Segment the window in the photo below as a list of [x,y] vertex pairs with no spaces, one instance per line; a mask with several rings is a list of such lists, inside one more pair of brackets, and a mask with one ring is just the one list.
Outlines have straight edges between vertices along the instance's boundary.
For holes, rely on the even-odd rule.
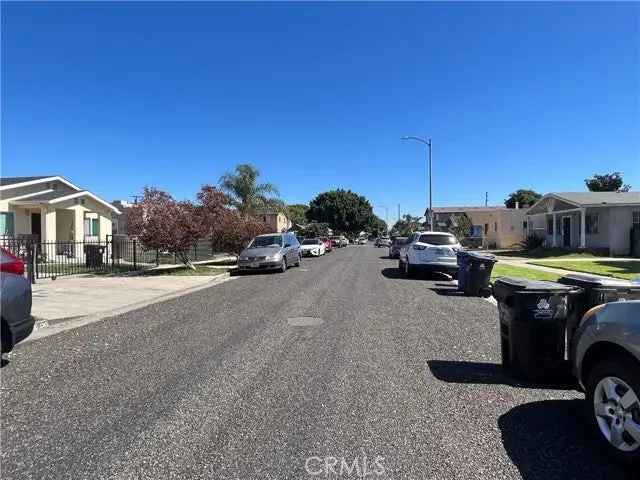
[[640,210],[638,210],[632,212],[632,226],[636,228],[640,228]]
[[586,217],[586,234],[597,234],[598,232],[598,225],[599,215],[597,214],[587,214]]
[[490,224],[486,223],[484,225],[484,234],[487,235],[489,230],[489,225]]
[[497,232],[498,230],[498,223],[496,222],[494,222],[494,231]]
[[435,234],[427,234],[421,235],[418,241],[421,243],[425,243],[433,245],[454,245],[458,243],[456,238],[452,235],[446,234]]
[[551,216],[547,218],[547,233],[548,235],[552,235],[553,233],[553,216],[552,218]]
[[14,212],[0,212],[0,235],[9,236],[15,236],[15,231]]

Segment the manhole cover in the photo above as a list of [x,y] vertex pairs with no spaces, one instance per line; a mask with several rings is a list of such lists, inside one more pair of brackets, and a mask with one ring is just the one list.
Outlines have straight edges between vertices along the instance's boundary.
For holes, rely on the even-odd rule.
[[317,326],[322,324],[325,322],[321,318],[315,317],[294,317],[287,320],[287,321],[290,326],[297,326],[302,327],[313,326]]

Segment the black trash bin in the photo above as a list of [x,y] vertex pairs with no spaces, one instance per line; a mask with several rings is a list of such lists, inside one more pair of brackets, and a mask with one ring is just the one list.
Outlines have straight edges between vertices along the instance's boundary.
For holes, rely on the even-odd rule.
[[640,300],[640,284],[635,284],[622,279],[606,278],[587,275],[573,274],[569,274],[560,278],[558,282],[565,285],[576,286],[582,288],[583,292],[578,298],[576,324],[569,327],[570,340],[581,318],[589,309],[601,304],[618,301],[635,300]]
[[461,251],[457,253],[457,261],[459,266],[458,277],[458,290],[462,291],[469,296],[479,296],[488,297],[492,294],[489,283],[493,266],[497,261],[495,256],[476,252]]
[[535,381],[551,381],[565,378],[569,372],[568,361],[569,357],[566,328],[576,314],[576,297],[583,291],[578,287],[560,284],[555,282],[537,281],[518,278],[500,277],[493,284],[493,294],[497,301],[499,311],[502,361],[503,367],[516,376]]
[[85,252],[85,261],[86,267],[91,268],[100,268],[103,264],[103,255],[105,247],[97,244],[87,244],[84,246]]

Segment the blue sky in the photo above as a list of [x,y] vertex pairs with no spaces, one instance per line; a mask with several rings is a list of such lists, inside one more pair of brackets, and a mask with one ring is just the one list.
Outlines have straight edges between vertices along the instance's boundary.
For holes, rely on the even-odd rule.
[[[245,161],[257,165],[266,180],[278,184],[285,202],[307,202],[320,191],[339,187],[352,189],[368,197],[374,205],[387,205],[392,220],[400,203],[402,212],[423,213],[427,198],[425,150],[421,145],[399,141],[401,135],[420,135],[434,138],[434,205],[483,204],[486,190],[491,204],[498,204],[514,189],[528,187],[541,191],[584,191],[584,179],[596,172],[619,170],[635,189],[640,189],[640,4],[592,4],[332,3],[320,4],[110,3],[81,4],[2,3],[2,176],[60,174],[110,200],[138,194],[146,184],[165,189],[178,198],[193,198],[201,183],[216,183],[222,173]],[[384,208],[375,209],[384,219]]]

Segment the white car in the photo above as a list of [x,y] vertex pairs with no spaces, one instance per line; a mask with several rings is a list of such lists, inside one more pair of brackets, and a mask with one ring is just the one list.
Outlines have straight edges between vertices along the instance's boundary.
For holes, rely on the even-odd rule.
[[300,249],[303,255],[310,256],[320,256],[326,254],[326,248],[323,241],[317,237],[312,239],[307,239],[303,240],[301,244]]
[[463,248],[462,247],[456,237],[452,234],[444,232],[415,232],[408,237],[407,242],[400,250],[399,259],[399,269],[408,276],[412,276],[419,270],[445,273],[457,278],[458,269],[456,253]]

